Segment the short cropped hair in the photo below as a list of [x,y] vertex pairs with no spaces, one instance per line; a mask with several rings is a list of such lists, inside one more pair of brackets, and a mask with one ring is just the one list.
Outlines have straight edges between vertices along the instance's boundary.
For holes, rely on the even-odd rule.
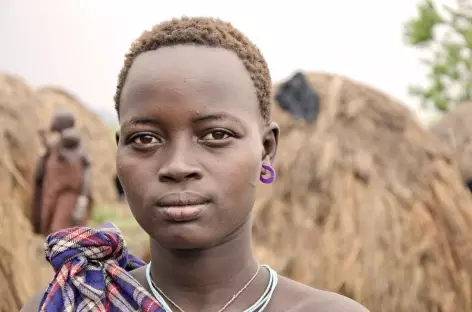
[[267,64],[259,49],[243,34],[229,23],[216,18],[194,17],[193,18],[185,17],[178,19],[174,19],[156,25],[149,31],[145,31],[132,45],[129,52],[126,55],[124,65],[119,75],[117,88],[114,98],[116,111],[119,118],[120,99],[124,84],[128,73],[133,62],[136,57],[145,52],[156,50],[162,47],[171,46],[182,44],[190,44],[222,48],[236,53],[243,63],[249,74],[256,90],[261,116],[267,125],[270,119],[271,92],[272,84],[270,74]]

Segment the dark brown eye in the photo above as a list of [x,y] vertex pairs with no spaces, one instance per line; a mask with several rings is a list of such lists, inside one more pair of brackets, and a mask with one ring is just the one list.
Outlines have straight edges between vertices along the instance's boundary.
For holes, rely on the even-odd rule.
[[225,131],[219,130],[215,130],[217,131],[213,131],[207,134],[203,137],[203,140],[222,140],[226,139],[230,137],[230,134]]
[[153,145],[159,143],[159,140],[155,137],[153,135],[147,134],[141,134],[143,135],[138,135],[133,138],[132,142],[137,145]]

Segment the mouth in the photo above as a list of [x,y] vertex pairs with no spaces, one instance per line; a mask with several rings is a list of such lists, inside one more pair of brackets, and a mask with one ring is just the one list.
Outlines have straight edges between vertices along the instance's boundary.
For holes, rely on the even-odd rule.
[[203,211],[210,201],[209,199],[199,194],[188,192],[183,192],[179,193],[172,193],[164,195],[157,200],[156,205],[159,209],[166,220],[174,222],[188,222],[197,219],[198,217]]

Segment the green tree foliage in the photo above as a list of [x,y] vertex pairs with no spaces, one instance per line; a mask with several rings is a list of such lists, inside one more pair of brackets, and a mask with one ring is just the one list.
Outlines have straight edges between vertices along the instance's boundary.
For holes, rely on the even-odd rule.
[[405,24],[405,40],[411,46],[431,54],[429,58],[421,60],[428,66],[428,86],[410,86],[409,93],[419,98],[425,108],[435,108],[441,111],[447,111],[461,102],[467,100],[472,100],[472,4],[470,0],[458,1],[455,8],[444,6],[440,7],[431,0],[424,0],[418,7],[418,15]]

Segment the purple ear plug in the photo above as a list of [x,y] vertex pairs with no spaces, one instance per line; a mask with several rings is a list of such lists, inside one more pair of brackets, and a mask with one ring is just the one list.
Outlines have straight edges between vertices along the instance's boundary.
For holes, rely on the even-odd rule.
[[271,184],[275,179],[276,175],[275,171],[270,165],[262,164],[262,168],[269,172],[270,176],[266,178],[265,178],[262,173],[260,176],[260,181],[263,183],[267,184]]

